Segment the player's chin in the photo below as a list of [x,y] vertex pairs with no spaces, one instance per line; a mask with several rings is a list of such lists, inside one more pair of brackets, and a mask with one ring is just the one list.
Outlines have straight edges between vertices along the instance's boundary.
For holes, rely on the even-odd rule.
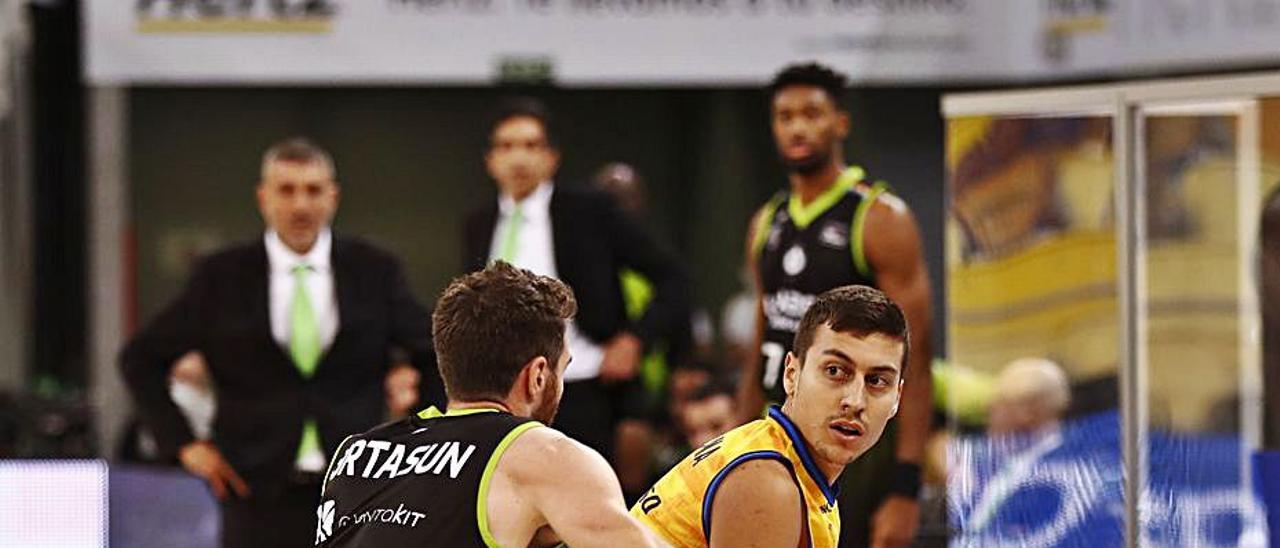
[[791,169],[796,170],[801,170],[810,169],[818,163],[818,159],[815,154],[810,153],[804,154],[783,155],[784,163]]
[[866,451],[868,443],[865,435],[849,435],[838,431],[834,429],[829,429],[827,436],[829,449],[833,452],[838,453],[836,461],[841,462],[850,461],[856,458]]
[[846,465],[851,464],[865,453],[864,449],[857,449],[838,446],[829,446],[825,452],[824,458],[829,462],[842,463]]

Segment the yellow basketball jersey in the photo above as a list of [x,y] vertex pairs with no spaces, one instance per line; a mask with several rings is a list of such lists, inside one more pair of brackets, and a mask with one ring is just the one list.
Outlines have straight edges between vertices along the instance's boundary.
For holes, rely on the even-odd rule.
[[787,466],[800,491],[806,510],[803,538],[808,539],[808,545],[817,548],[835,547],[838,543],[840,527],[835,488],[815,464],[795,425],[775,406],[771,406],[765,419],[753,421],[710,441],[692,453],[661,478],[631,510],[631,514],[674,546],[687,547],[707,547],[711,536],[711,511],[717,488],[730,471],[744,462],[756,459],[776,460]]

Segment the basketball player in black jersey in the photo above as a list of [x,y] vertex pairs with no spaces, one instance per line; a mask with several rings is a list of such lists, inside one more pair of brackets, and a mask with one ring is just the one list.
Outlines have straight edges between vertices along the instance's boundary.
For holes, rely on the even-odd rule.
[[455,547],[574,545],[607,547],[660,546],[659,542],[626,512],[619,483],[606,461],[598,453],[547,426],[555,415],[563,389],[562,376],[570,359],[565,339],[565,323],[577,310],[571,291],[561,282],[498,262],[483,270],[454,280],[438,301],[433,317],[434,341],[449,402],[445,412],[434,408],[345,439],[326,473],[317,515],[316,545],[330,547],[448,546]]
[[781,402],[783,361],[806,309],[823,291],[849,284],[870,285],[881,290],[901,306],[907,317],[912,343],[897,427],[896,442],[880,443],[841,475],[840,513],[843,524],[841,546],[910,546],[919,524],[920,466],[931,418],[930,327],[930,288],[917,225],[907,205],[857,167],[846,164],[842,149],[850,127],[849,114],[839,105],[847,79],[827,67],[813,63],[789,66],[777,75],[771,85],[771,125],[778,152],[789,173],[789,189],[780,192],[754,216],[747,237],[747,262],[757,281],[757,335],[759,354],[745,366],[744,380],[740,385],[738,408],[747,414],[741,420],[754,419],[768,400]]

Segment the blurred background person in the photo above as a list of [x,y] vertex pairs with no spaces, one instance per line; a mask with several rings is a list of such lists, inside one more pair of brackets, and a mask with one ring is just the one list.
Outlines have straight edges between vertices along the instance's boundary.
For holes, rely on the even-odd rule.
[[[688,359],[691,336],[690,324],[677,321],[671,333],[655,341],[643,358],[636,375],[619,386],[620,403],[618,407],[620,418],[616,428],[614,465],[620,479],[628,504],[633,503],[651,483],[655,457],[656,430],[662,428],[660,410],[666,399],[667,382],[672,364]],[[612,162],[601,167],[590,182],[594,188],[612,197],[622,211],[643,226],[647,221],[648,197],[645,180],[633,166],[620,162]],[[621,271],[620,280],[629,320],[633,322],[641,321],[654,296],[654,285],[642,274],[630,268]]]
[[621,210],[630,215],[636,220],[643,223],[648,209],[648,194],[645,181],[633,165],[622,162],[610,162],[601,167],[592,178],[592,184],[595,188],[612,196]]
[[[484,165],[500,191],[498,197],[472,212],[464,222],[464,271],[473,271],[496,259],[563,281],[573,289],[581,310],[568,329],[573,358],[565,377],[565,392],[555,427],[606,456],[625,477],[624,488],[642,489],[640,447],[616,447],[618,423],[644,414],[644,389],[637,382],[645,355],[671,339],[689,317],[689,280],[679,261],[606,194],[554,182],[561,161],[550,111],[541,102],[528,98],[511,98],[501,104],[491,124]],[[640,276],[652,287],[652,295],[638,317],[629,316],[623,280],[629,270]],[[625,440],[638,440],[646,436],[641,427],[624,430]],[[623,463],[619,449],[627,449]]]
[[[734,378],[718,372],[705,365],[683,365],[673,369],[667,388],[667,395],[661,419],[654,424],[655,434],[650,448],[652,463],[647,473],[650,483],[657,480],[694,449],[713,438],[737,425]],[[729,395],[731,401],[723,402],[721,396]]]
[[[176,455],[185,469],[204,479],[221,503],[223,546],[303,546],[312,541],[321,479],[330,455],[345,436],[370,428],[385,417],[385,385],[393,347],[407,350],[438,392],[428,314],[410,293],[395,257],[360,240],[334,235],[330,227],[340,197],[330,154],[309,141],[295,138],[276,143],[265,152],[256,196],[266,228],[263,237],[216,252],[196,267],[184,292],[132,338],[120,354],[120,366],[141,417],[155,436],[161,455]],[[173,363],[192,350],[204,355],[217,409],[209,439],[200,439],[174,401],[169,385]]]
[[730,430],[737,425],[736,420],[735,384],[724,379],[714,379],[707,382],[690,396],[682,405],[679,422],[685,443],[690,449],[699,447],[711,440]]
[[744,267],[739,275],[741,290],[731,296],[722,307],[720,319],[720,332],[724,360],[734,374],[741,370],[739,365],[755,359],[759,352],[756,339],[757,303],[756,299],[757,291],[754,287],[754,274]]
[[1028,434],[1055,431],[1071,403],[1070,383],[1062,368],[1050,359],[1027,357],[1010,362],[1002,369],[997,377],[988,418],[988,433],[993,435]]
[[[1073,470],[1065,499],[1071,494],[1088,493],[1090,488],[1080,483],[1096,483],[1101,475],[1118,476],[1120,470],[1106,469],[1103,461],[1069,457],[1080,450],[1079,444],[1089,443],[1079,436],[1089,428],[1077,428],[1076,439],[1065,444],[1061,422],[1071,402],[1071,387],[1067,376],[1058,364],[1046,358],[1026,357],[1007,363],[995,378],[988,416],[986,435],[951,437],[945,434],[937,437],[929,448],[935,452],[950,451],[950,455],[934,456],[948,460],[948,481],[954,486],[948,496],[972,505],[963,521],[962,534],[970,539],[993,530],[1018,529],[1020,520],[1041,510],[1045,502],[1037,497],[1035,490],[1021,490],[1022,485],[1034,484],[1038,467],[1055,460],[1060,464],[1064,459]],[[976,451],[988,456],[983,460],[966,458]],[[979,482],[983,488],[971,496],[970,491]],[[1002,514],[1000,508],[1014,508]]]
[[672,427],[678,432],[682,429],[681,420],[683,416],[685,407],[699,391],[713,381],[714,373],[710,367],[693,365],[693,366],[678,367],[672,371],[667,389],[666,412],[671,422]]

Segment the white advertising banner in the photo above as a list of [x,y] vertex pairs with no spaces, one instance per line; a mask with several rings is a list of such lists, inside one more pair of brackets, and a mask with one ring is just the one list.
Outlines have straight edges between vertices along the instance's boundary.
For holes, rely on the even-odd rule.
[[781,66],[799,59],[815,59],[836,65],[861,82],[933,81],[1001,71],[1004,47],[999,35],[987,32],[994,17],[1002,16],[995,3],[967,0],[87,0],[85,17],[87,74],[91,83],[266,83],[357,84],[489,83],[499,79],[553,79],[562,85],[755,84],[764,81]]
[[799,60],[818,60],[840,68],[860,83],[946,83],[1056,78],[1174,68],[1218,68],[1224,63],[1260,65],[1280,61],[1280,0],[760,0],[86,0],[85,51],[87,77],[94,84],[485,84],[500,80],[553,81],[566,86],[623,85],[754,85],[766,81],[780,66]]
[[1273,65],[1280,62],[1280,0],[1054,0],[1042,28],[1040,58],[1028,70],[1050,74],[1064,72],[1070,74],[1107,74],[1196,69],[1219,70],[1232,67]]

